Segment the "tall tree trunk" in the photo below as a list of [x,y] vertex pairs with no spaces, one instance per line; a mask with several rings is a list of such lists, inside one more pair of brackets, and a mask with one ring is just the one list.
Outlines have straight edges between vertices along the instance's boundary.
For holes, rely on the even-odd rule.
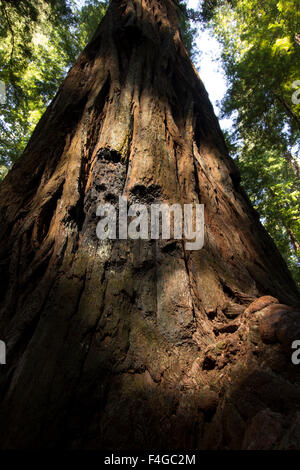
[[296,158],[288,151],[286,151],[283,155],[283,159],[284,157],[287,161],[292,171],[299,181],[297,181],[299,184],[300,180],[300,166]]
[[[299,406],[299,374],[277,344],[265,346],[257,332],[258,316],[253,312],[262,308],[246,308],[255,298],[269,294],[290,305],[299,303],[298,293],[286,266],[239,185],[239,175],[227,152],[221,131],[204,87],[188,57],[180,36],[176,9],[172,0],[112,0],[108,11],[91,42],[80,56],[35,130],[25,152],[1,184],[1,290],[0,339],[7,343],[7,365],[1,366],[0,397],[0,441],[3,448],[59,447],[78,448],[249,448],[256,420],[261,419],[279,433],[274,442],[264,427],[265,442],[271,447],[289,426]],[[178,240],[99,240],[96,236],[96,206],[103,201],[114,202],[121,193],[130,201],[154,202],[201,203],[205,205],[205,247],[197,251],[186,251],[184,243]]]
[[292,229],[288,227],[287,231],[289,235],[290,241],[294,251],[295,256],[297,257],[299,263],[300,265],[300,245]]
[[271,90],[271,93],[281,105],[285,110],[286,114],[288,115],[291,120],[291,122],[295,124],[299,129],[300,127],[300,120],[299,116],[295,113],[291,107],[281,95],[280,93],[276,92],[273,90]]

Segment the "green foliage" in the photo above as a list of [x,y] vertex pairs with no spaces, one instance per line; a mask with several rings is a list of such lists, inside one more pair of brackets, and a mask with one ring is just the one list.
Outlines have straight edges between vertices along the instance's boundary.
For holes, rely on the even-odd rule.
[[297,162],[294,158],[291,164],[291,153],[284,153],[284,148],[279,158],[279,150],[276,143],[272,146],[265,147],[263,141],[257,142],[254,146],[251,139],[248,141],[244,141],[237,150],[238,156],[238,164],[241,171],[243,184],[254,206],[258,211],[267,230],[274,240],[286,260],[289,267],[296,281],[300,280],[298,267],[300,254],[299,247],[293,245],[293,235],[297,241],[300,239],[300,226],[299,222],[300,212],[299,204],[300,196],[299,166],[298,175],[293,168],[293,163],[297,166]]
[[107,1],[87,0],[81,8],[77,8],[75,1],[33,0],[27,0],[15,1],[1,0],[2,19],[0,29],[0,78],[6,85],[6,102],[0,106],[0,180],[5,176],[7,169],[21,154],[33,130],[47,106],[54,96],[68,69],[74,62],[77,56],[89,40],[106,9]]
[[300,284],[300,254],[299,250],[300,236],[299,202],[300,198],[299,163],[296,154],[299,149],[300,115],[300,104],[292,103],[293,81],[300,79],[300,48],[297,36],[300,20],[300,12],[296,0],[235,0],[229,2],[225,0],[203,1],[201,15],[222,45],[222,62],[228,82],[228,91],[222,103],[223,117],[232,117],[234,125],[229,139],[229,147],[233,150],[242,174],[242,182],[255,206],[258,210],[264,224],[286,260],[296,280]]
[[196,28],[191,26],[191,19],[190,10],[188,10],[186,2],[184,0],[180,0],[178,3],[179,23],[182,39],[189,54],[192,59],[195,54],[195,46],[194,39],[196,32]]
[[85,0],[83,6],[75,11],[75,15],[77,19],[77,24],[76,37],[78,41],[77,44],[77,54],[83,50],[92,37],[98,26],[107,9],[110,0]]

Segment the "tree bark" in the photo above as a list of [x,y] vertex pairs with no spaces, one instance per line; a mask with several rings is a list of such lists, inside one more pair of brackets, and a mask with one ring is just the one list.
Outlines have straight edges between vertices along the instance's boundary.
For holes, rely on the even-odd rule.
[[[246,310],[252,300],[269,294],[292,306],[299,305],[299,295],[283,260],[239,185],[239,174],[227,151],[222,134],[206,91],[191,62],[181,40],[176,9],[172,0],[112,0],[108,11],[92,40],[80,56],[35,130],[23,155],[8,174],[0,188],[1,214],[1,295],[0,332],[8,350],[6,366],[1,366],[0,395],[0,440],[2,448],[36,448],[43,447],[124,449],[137,448],[249,448],[255,421],[268,414],[264,422],[278,424],[280,431],[289,430],[299,405],[299,374],[277,344],[266,346],[257,333],[258,317]],[[122,193],[131,202],[203,203],[205,207],[205,246],[200,251],[186,251],[183,240],[99,240],[96,236],[96,206],[105,201],[113,202]],[[269,431],[262,429],[270,447],[287,438],[279,433],[273,443]]]
[[274,90],[270,90],[273,95],[282,106],[285,110],[285,111],[293,123],[294,122],[297,126],[299,129],[300,127],[300,120],[299,116],[295,113],[291,107],[281,95],[280,93],[274,91]]
[[292,229],[288,228],[287,230],[288,232],[291,244],[293,247],[294,253],[297,258],[300,264],[300,245]]
[[299,181],[297,182],[300,182],[300,166],[296,158],[288,151],[286,151],[283,155],[283,159],[284,157],[287,161],[292,171]]

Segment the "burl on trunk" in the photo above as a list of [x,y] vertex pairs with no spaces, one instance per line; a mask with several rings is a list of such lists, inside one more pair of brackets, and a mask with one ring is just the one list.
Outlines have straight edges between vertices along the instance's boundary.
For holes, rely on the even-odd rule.
[[[177,8],[173,0],[112,0],[107,13],[90,43],[77,60],[36,129],[23,155],[9,173],[0,188],[1,204],[1,288],[0,339],[7,343],[7,364],[0,366],[0,444],[2,448],[35,448],[44,447],[125,449],[136,448],[176,449],[213,448],[292,448],[299,428],[300,372],[290,359],[290,340],[300,338],[298,316],[294,307],[299,305],[299,296],[286,266],[239,185],[239,174],[228,153],[208,95],[189,58],[179,33]],[[205,245],[200,251],[187,251],[183,240],[99,240],[96,235],[96,207],[104,201],[114,203],[121,194],[130,202],[200,203],[205,206]]]

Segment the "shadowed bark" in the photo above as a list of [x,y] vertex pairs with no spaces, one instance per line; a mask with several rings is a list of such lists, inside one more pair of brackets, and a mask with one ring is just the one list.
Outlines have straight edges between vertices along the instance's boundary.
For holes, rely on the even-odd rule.
[[[1,337],[7,344],[7,364],[0,369],[0,440],[2,448],[35,448],[42,447],[127,449],[134,448],[246,448],[266,442],[267,447],[290,448],[293,427],[299,426],[299,374],[283,347],[288,334],[276,331],[270,345],[261,342],[258,326],[265,309],[270,309],[268,301],[252,309],[255,299],[268,294],[293,307],[299,305],[298,293],[284,262],[239,185],[239,174],[227,151],[221,131],[204,87],[191,62],[181,40],[174,1],[112,0],[108,11],[90,43],[80,56],[35,130],[25,152],[9,173],[0,188]],[[202,203],[205,207],[205,246],[200,251],[185,251],[184,240],[132,240],[100,241],[96,236],[96,207],[102,202],[114,202],[123,193],[130,202]]]

